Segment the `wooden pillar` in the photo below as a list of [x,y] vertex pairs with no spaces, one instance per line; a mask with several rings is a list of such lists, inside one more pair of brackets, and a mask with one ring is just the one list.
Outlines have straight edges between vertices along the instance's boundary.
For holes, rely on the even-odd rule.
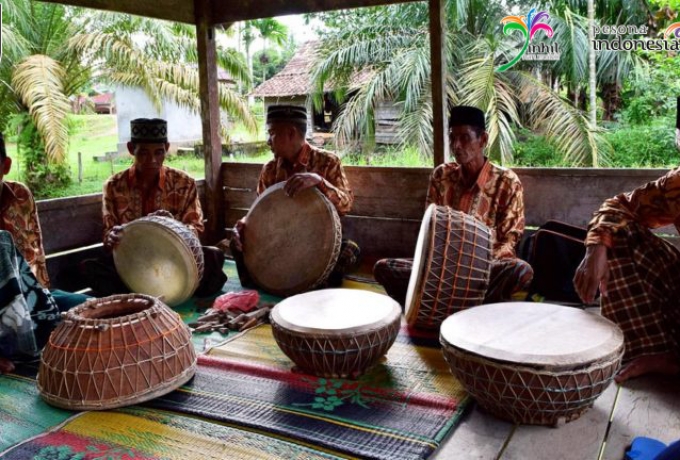
[[221,154],[221,143],[219,135],[220,119],[216,56],[215,29],[209,22],[210,0],[195,0],[195,8],[197,35],[199,82],[203,142],[205,165],[205,191],[206,205],[204,211],[207,222],[204,243],[213,244],[223,237],[224,227],[223,197],[220,180]]
[[431,57],[432,108],[433,112],[433,158],[435,167],[448,161],[448,107],[446,93],[447,58],[445,46],[446,28],[445,0],[429,0],[429,22]]

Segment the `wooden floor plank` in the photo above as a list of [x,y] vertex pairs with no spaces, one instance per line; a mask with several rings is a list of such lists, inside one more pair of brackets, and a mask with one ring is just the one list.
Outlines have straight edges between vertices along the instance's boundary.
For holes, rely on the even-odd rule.
[[671,377],[655,376],[647,376],[624,383],[621,388],[621,392],[614,416],[605,452],[604,459],[611,460],[621,460],[627,447],[635,437],[644,436],[653,438],[668,443],[680,439],[680,379]]
[[475,405],[465,416],[465,418],[455,430],[442,444],[431,458],[433,460],[456,460],[460,459],[473,460],[489,460],[496,459],[512,430],[512,424],[502,421],[483,412]]
[[571,422],[555,427],[523,425],[518,426],[501,457],[502,460],[596,460],[604,437],[616,394],[616,386],[612,384],[605,391],[595,402],[591,408],[577,419]]

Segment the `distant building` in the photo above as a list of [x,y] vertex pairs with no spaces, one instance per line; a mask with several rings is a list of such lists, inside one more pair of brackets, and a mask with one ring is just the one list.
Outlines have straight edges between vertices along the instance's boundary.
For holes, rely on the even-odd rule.
[[72,111],[77,114],[93,112],[97,114],[116,114],[115,98],[113,93],[103,93],[92,96],[88,96],[82,95],[71,98]]
[[[170,145],[170,152],[175,153],[178,147],[192,147],[203,142],[202,133],[202,126],[200,114],[195,113],[168,100],[163,100],[160,112],[156,110],[153,103],[142,89],[118,86],[115,91],[115,99],[117,103],[118,153],[127,153],[127,143],[130,138],[130,120],[137,118],[164,118],[168,124],[168,137]],[[231,84],[235,83],[223,69],[218,69],[218,81]],[[221,113],[223,120],[227,119],[226,113]]]
[[[287,65],[279,72],[270,79],[265,81],[253,90],[250,95],[264,99],[265,112],[268,106],[278,104],[289,104],[307,107],[308,121],[308,138],[323,140],[324,136],[318,134],[330,132],[333,124],[339,113],[340,107],[328,94],[333,88],[329,87],[325,88],[324,106],[322,110],[318,111],[314,109],[310,95],[313,91],[312,84],[310,79],[315,51],[318,42],[310,41],[301,45]],[[392,102],[387,101],[380,104],[376,110],[376,144],[396,144],[400,142],[396,128],[400,111]],[[360,73],[352,83],[352,87],[358,87],[367,79],[368,73]]]

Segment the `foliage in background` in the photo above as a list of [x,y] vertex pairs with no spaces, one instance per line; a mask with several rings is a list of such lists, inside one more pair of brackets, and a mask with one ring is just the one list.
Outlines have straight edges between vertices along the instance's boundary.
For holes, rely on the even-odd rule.
[[[22,135],[20,144],[26,144],[26,153],[31,155],[31,168],[26,168],[26,181],[31,188],[43,186],[42,181],[54,181],[55,186],[62,182],[60,167],[66,160],[69,139],[67,115],[70,111],[69,98],[90,88],[92,79],[105,83],[142,88],[159,110],[162,99],[168,99],[198,114],[199,108],[196,40],[194,27],[127,15],[80,9],[27,0],[3,2],[2,29],[3,55],[0,65],[0,129],[5,130],[10,120],[15,120],[13,128],[32,135]],[[222,109],[249,129],[256,130],[256,124],[243,98],[225,83],[221,83],[219,96]],[[218,49],[218,63],[237,81],[247,79],[247,71],[241,55],[230,49]]]
[[[337,100],[346,100],[334,129],[341,143],[358,139],[370,145],[375,134],[376,107],[383,102],[394,102],[404,113],[399,121],[400,133],[405,145],[417,146],[424,155],[432,150],[431,76],[427,4],[411,3],[370,8],[354,16],[338,13],[321,15],[329,28],[323,35],[317,54],[317,62],[312,76],[318,100],[325,84],[334,83]],[[499,63],[509,61],[515,52],[512,41],[499,39],[500,19],[507,13],[502,2],[474,0],[461,2],[449,0],[446,4],[449,33],[445,40],[449,71],[447,90],[449,104],[464,104],[477,106],[486,112],[489,135],[489,154],[492,159],[503,164],[511,164],[513,154],[514,130],[522,125],[541,130],[553,140],[560,154],[574,165],[587,165],[597,156],[606,157],[609,149],[600,132],[592,130],[580,110],[530,73],[521,70],[502,73],[496,72]],[[361,84],[355,83],[361,75]]]
[[253,57],[253,85],[256,87],[272,77],[282,70],[291,58],[293,54],[290,54],[285,50],[281,52],[275,49],[267,49],[269,50],[256,52]]
[[624,90],[624,98],[625,102],[622,117],[631,123],[636,124],[648,123],[654,118],[661,116],[666,116],[676,110],[676,99],[680,93],[680,55],[668,55],[657,52],[649,52],[646,57],[649,63],[645,67],[644,71],[634,78],[627,81]]

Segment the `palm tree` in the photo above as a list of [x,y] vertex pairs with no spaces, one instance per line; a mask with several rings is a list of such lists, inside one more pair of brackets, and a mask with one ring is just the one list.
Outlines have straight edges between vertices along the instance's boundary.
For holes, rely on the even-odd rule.
[[[264,19],[259,19],[251,21],[252,25],[258,32],[262,41],[262,56],[266,58],[266,53],[268,42],[272,42],[279,46],[283,46],[288,38],[288,29],[285,25],[273,18],[266,18]],[[265,81],[265,74],[263,69],[263,76],[262,81]]]
[[[317,63],[312,76],[318,97],[325,85],[330,83],[339,88],[338,95],[350,94],[336,123],[336,132],[341,142],[359,137],[369,141],[373,134],[375,108],[381,101],[395,101],[403,110],[400,127],[405,143],[416,144],[424,154],[431,151],[432,121],[430,102],[430,60],[426,6],[421,4],[407,4],[376,8],[374,19],[365,14],[360,21],[349,21],[326,33],[317,49]],[[600,154],[607,155],[607,144],[603,142],[599,132],[592,129],[581,112],[543,83],[521,69],[497,72],[498,64],[510,61],[516,52],[507,41],[499,40],[500,18],[505,14],[500,3],[461,0],[447,2],[450,34],[445,38],[449,61],[448,99],[451,104],[462,103],[478,106],[487,112],[490,156],[501,163],[511,163],[514,139],[513,129],[525,123],[545,133],[568,160],[575,164],[589,164]],[[352,86],[358,74],[365,78],[361,85]],[[522,120],[520,112],[531,113],[527,120]]]
[[[28,141],[29,151],[37,154],[27,165],[25,172],[64,162],[68,145],[67,115],[70,108],[68,97],[79,93],[93,77],[98,81],[142,88],[159,109],[162,99],[168,99],[194,111],[199,112],[197,57],[194,27],[126,15],[89,11],[27,0],[15,0],[4,11],[2,29],[4,52],[0,65],[0,127],[5,127],[13,115],[32,137]],[[232,117],[243,122],[248,129],[256,130],[256,123],[245,102],[225,84],[220,84],[220,105]],[[218,50],[218,62],[237,80],[248,81],[245,64],[234,50]]]

